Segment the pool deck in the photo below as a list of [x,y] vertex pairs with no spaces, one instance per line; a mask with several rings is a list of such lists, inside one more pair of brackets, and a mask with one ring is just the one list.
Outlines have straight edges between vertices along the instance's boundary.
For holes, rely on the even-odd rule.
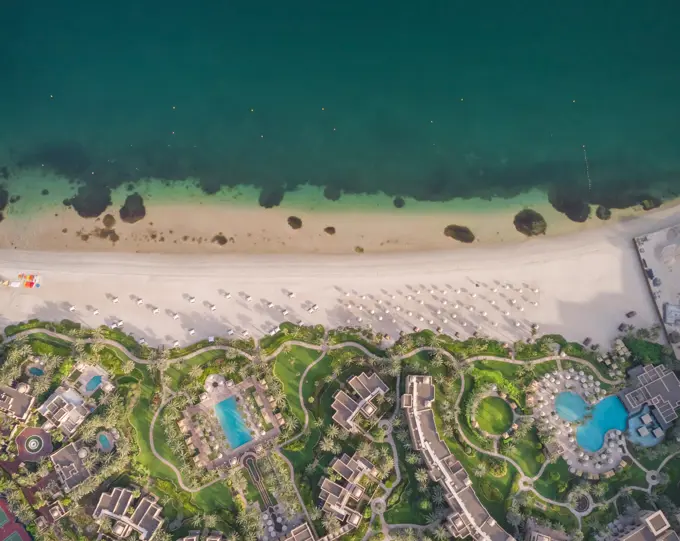
[[552,432],[555,436],[556,450],[567,462],[571,471],[577,475],[602,475],[621,467],[622,460],[627,453],[624,436],[618,430],[610,430],[605,434],[603,447],[596,452],[589,452],[579,446],[576,440],[577,422],[570,422],[560,419],[555,408],[555,397],[562,392],[571,392],[577,394],[588,404],[593,405],[605,397],[597,381],[590,378],[581,371],[571,369],[549,373],[531,385],[535,403],[533,415],[540,430]]
[[[199,463],[210,470],[214,469],[224,464],[232,463],[245,453],[254,450],[264,442],[277,437],[281,433],[273,411],[266,394],[266,390],[262,384],[254,378],[250,377],[240,383],[229,386],[225,384],[209,388],[201,397],[201,403],[189,407],[184,411],[182,425],[184,430],[188,432],[192,444],[198,452]],[[265,432],[256,435],[248,442],[234,449],[224,446],[221,450],[222,457],[209,459],[211,452],[209,444],[198,432],[192,420],[193,416],[199,414],[212,421],[212,431],[222,432],[222,428],[215,414],[215,406],[221,402],[232,397],[240,398],[241,404],[245,402],[246,392],[254,387],[256,395],[260,397],[262,404],[262,414],[272,423],[272,428]],[[250,429],[256,424],[249,413],[245,412],[246,424]]]

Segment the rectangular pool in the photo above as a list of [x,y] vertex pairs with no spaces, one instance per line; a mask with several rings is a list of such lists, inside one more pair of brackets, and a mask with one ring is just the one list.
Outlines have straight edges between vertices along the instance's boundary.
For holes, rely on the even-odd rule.
[[235,449],[253,440],[245,422],[238,409],[235,397],[230,397],[218,403],[215,407],[215,412],[221,426],[228,442],[231,448]]

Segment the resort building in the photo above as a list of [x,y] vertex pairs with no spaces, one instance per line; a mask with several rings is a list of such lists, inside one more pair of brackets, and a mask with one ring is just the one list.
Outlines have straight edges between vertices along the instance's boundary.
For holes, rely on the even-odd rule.
[[73,388],[85,397],[89,397],[93,395],[100,389],[107,394],[111,392],[116,388],[109,380],[108,374],[102,367],[83,363],[78,363],[69,377],[69,381],[71,381]]
[[525,530],[524,541],[570,541],[570,536],[564,532],[552,529],[548,527],[537,524],[533,519],[527,519],[525,526]]
[[315,537],[308,523],[305,522],[295,527],[288,533],[280,537],[278,541],[314,541]]
[[342,427],[348,430],[356,430],[356,426],[354,420],[360,411],[367,419],[372,417],[376,413],[377,407],[372,403],[376,396],[383,395],[388,391],[388,388],[375,372],[369,376],[365,372],[353,377],[347,382],[355,394],[354,398],[349,396],[344,390],[338,390],[334,396],[334,400],[331,406],[335,412],[332,418]]
[[643,511],[638,518],[637,523],[629,526],[622,532],[617,533],[611,537],[612,541],[680,541],[680,537],[671,529],[670,525],[663,512],[659,511]]
[[83,445],[81,439],[63,447],[49,457],[54,465],[54,469],[57,474],[65,492],[69,492],[89,477],[90,473],[84,464],[84,460],[90,451]]
[[642,365],[631,369],[628,374],[633,383],[618,394],[630,414],[638,413],[644,406],[648,406],[652,414],[660,426],[662,430],[666,430],[674,420],[678,418],[676,411],[680,406],[680,382],[674,372],[662,365]]
[[58,428],[67,436],[73,435],[77,429],[91,412],[89,406],[85,404],[85,399],[74,389],[62,385],[41,405],[38,411],[47,421],[43,426],[44,429],[49,430],[53,428]]
[[431,405],[435,397],[435,390],[431,376],[421,376],[409,375],[406,379],[406,391],[401,400],[401,404],[406,414],[414,449],[421,452],[432,479],[440,483],[445,492],[445,498],[452,511],[446,519],[446,527],[453,537],[463,539],[469,537],[475,540],[508,541],[515,539],[498,525],[481,503],[472,489],[472,483],[466,471],[450,452],[446,444],[439,438]]
[[361,520],[361,515],[355,508],[366,492],[360,482],[364,475],[374,477],[377,472],[373,464],[369,461],[355,454],[351,459],[346,453],[335,459],[331,464],[332,469],[344,480],[342,485],[334,482],[327,478],[322,478],[321,485],[320,499],[323,503],[322,509],[327,513],[337,518],[343,524],[340,535],[344,535],[348,531],[357,527]]
[[112,532],[117,538],[126,538],[134,531],[142,541],[147,541],[153,538],[163,522],[161,515],[162,508],[148,495],[140,498],[136,505],[133,505],[134,497],[133,492],[126,488],[115,487],[111,493],[102,493],[93,515],[95,520],[106,516],[114,521]]
[[207,536],[203,537],[201,535],[201,531],[190,531],[188,536],[183,537],[178,539],[177,541],[222,541],[225,539],[223,533],[219,531],[211,531]]
[[26,384],[20,384],[16,389],[6,386],[0,386],[0,411],[17,420],[25,421],[31,411],[35,398],[26,393],[30,390]]

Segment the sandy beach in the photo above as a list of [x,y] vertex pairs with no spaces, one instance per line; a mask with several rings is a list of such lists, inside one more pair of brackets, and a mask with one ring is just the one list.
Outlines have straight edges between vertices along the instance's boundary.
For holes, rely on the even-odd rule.
[[616,335],[616,328],[628,310],[636,310],[635,326],[644,327],[658,322],[631,238],[676,223],[680,218],[676,209],[671,208],[576,234],[541,238],[519,244],[504,244],[445,252],[333,255],[270,254],[190,255],[0,250],[0,273],[9,278],[26,271],[41,273],[43,285],[39,290],[1,289],[2,325],[34,317],[47,320],[72,319],[91,326],[123,321],[125,330],[154,344],[186,343],[212,335],[225,335],[230,328],[237,334],[263,335],[285,320],[334,326],[371,324],[374,329],[394,336],[401,330],[441,327],[443,332],[467,336],[476,330],[508,340],[530,337],[532,323],[540,324],[540,333],[557,332],[579,342],[588,336],[604,345]]

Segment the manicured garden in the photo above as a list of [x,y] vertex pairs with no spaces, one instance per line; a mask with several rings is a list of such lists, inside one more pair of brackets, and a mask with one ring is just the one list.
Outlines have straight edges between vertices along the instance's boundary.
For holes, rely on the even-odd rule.
[[489,396],[482,399],[479,403],[474,413],[474,418],[479,425],[480,429],[490,434],[497,435],[503,434],[511,427],[513,419],[513,414],[512,410],[506,401],[496,396]]

